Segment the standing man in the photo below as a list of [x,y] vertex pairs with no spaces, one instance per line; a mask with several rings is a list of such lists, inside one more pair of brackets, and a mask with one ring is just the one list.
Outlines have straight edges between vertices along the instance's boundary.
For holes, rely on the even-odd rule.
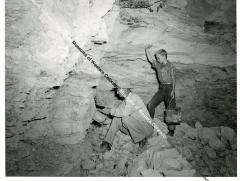
[[124,99],[120,105],[121,106],[119,106],[115,108],[105,108],[102,112],[106,114],[110,114],[114,116],[114,117],[109,128],[104,140],[101,144],[99,149],[98,152],[103,152],[108,151],[110,150],[114,140],[116,134],[119,130],[125,134],[129,135],[132,139],[134,143],[139,143],[139,148],[143,148],[147,141],[147,138],[151,136],[153,133],[153,127],[150,123],[146,121],[146,119],[151,120],[150,116],[146,107],[144,103],[141,98],[137,95],[131,92],[132,91],[128,88],[121,88],[117,89],[117,94]]
[[176,84],[175,77],[175,68],[173,64],[168,60],[167,59],[167,54],[166,50],[162,49],[158,50],[154,55],[154,58],[149,51],[149,50],[152,46],[153,45],[148,45],[145,49],[146,56],[148,61],[156,71],[159,84],[159,89],[157,93],[155,93],[155,94],[147,105],[147,108],[150,114],[151,118],[154,118],[155,110],[156,107],[163,101],[165,105],[165,109],[174,108],[176,107],[175,98],[175,82]]

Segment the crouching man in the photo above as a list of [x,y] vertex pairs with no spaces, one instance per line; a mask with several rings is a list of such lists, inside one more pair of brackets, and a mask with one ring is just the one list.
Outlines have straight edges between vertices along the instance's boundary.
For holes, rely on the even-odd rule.
[[141,98],[137,95],[131,92],[131,89],[127,88],[121,88],[117,89],[117,94],[124,99],[120,105],[118,107],[114,108],[106,108],[102,111],[107,114],[110,114],[115,117],[113,118],[109,128],[103,142],[102,142],[98,151],[99,152],[103,152],[111,150],[111,147],[113,143],[116,134],[119,130],[125,134],[129,135],[133,141],[134,143],[138,143],[140,148],[143,148],[147,141],[147,138],[151,136],[153,133],[153,126],[146,120],[151,120],[149,113],[144,103]]

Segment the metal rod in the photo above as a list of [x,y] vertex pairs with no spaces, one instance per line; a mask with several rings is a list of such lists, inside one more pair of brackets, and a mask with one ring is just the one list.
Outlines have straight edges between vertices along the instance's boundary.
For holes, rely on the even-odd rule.
[[103,74],[104,77],[116,88],[120,88],[109,76],[109,75],[104,72],[96,63],[92,58],[87,55],[85,51],[80,48],[76,42],[77,41],[74,41],[72,42],[77,49],[86,57],[89,62],[91,62],[100,73]]

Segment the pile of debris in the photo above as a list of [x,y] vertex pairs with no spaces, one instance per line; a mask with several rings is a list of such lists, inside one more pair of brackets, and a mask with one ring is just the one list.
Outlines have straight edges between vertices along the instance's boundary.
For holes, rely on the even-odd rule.
[[[119,132],[116,137],[111,151],[104,154],[103,157],[105,161],[100,164],[100,168],[107,166],[102,164],[106,162],[108,166],[117,166],[121,171],[118,170],[118,175],[125,176],[236,176],[236,157],[237,155],[236,134],[234,130],[228,127],[220,126],[222,127],[210,127],[212,128],[203,127],[198,121],[194,128],[185,123],[176,126],[174,136],[169,136],[165,139],[155,131],[152,137],[148,141],[147,147],[139,154],[138,145],[133,143],[129,137]],[[99,129],[101,129],[101,138],[102,140],[107,130],[108,124],[112,121],[101,113],[97,112],[95,117],[95,121],[102,125]],[[166,124],[155,118],[154,121],[166,135],[168,131]]]
[[235,131],[231,128],[222,126],[218,127],[204,127],[197,121],[194,128],[185,123],[182,123],[176,127],[175,133],[173,137],[169,137],[169,140],[177,149],[194,167],[198,171],[197,175],[208,176],[237,176],[237,146],[236,135]]
[[[180,153],[169,142],[160,135],[159,136],[156,130],[155,131],[151,138],[149,138],[148,143],[144,149],[140,150],[138,144],[134,144],[129,136],[125,135],[120,132],[118,132],[113,144],[111,151],[106,153],[102,155],[102,160],[99,165],[95,166],[97,167],[88,173],[91,175],[92,173],[94,176],[105,175],[106,177],[106,170],[111,170],[111,174],[114,174],[114,176],[161,176],[194,176],[196,172],[186,159],[182,157]],[[103,139],[107,131],[107,127],[111,120],[107,117],[99,112],[96,112],[94,119],[95,123],[102,125],[99,129],[100,133],[100,139]],[[166,124],[155,118],[154,121],[161,130],[166,134],[168,133],[168,129]]]

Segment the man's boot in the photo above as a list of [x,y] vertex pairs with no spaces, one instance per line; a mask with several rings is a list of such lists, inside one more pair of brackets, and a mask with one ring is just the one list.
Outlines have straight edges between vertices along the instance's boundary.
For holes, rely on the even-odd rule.
[[102,153],[107,152],[105,151],[110,151],[111,149],[111,144],[105,141],[103,141],[100,146],[100,148],[96,150],[97,152]]

